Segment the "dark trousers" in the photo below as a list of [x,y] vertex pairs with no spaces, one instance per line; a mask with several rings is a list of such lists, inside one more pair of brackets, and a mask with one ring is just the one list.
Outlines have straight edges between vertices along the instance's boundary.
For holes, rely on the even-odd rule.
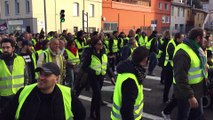
[[171,86],[173,82],[173,72],[172,67],[168,66],[166,66],[165,68],[164,66],[165,73],[165,77],[166,75],[164,85],[165,86],[164,89],[163,98],[163,102],[165,102],[169,100],[169,93]]
[[157,64],[157,62],[156,53],[152,52],[151,54],[150,52],[149,59],[149,63],[148,72],[152,74],[153,71]]
[[119,53],[114,53],[112,54],[116,57],[112,58],[109,58],[109,65],[111,69],[112,67],[113,73],[115,71],[115,67],[119,61],[120,55],[119,57]]
[[189,104],[188,99],[177,99],[178,107],[178,109],[177,120],[203,120],[203,111],[202,98],[198,98],[200,99],[197,99],[199,106],[196,108],[191,109]]
[[5,108],[6,106],[7,108],[7,106],[12,99],[13,99],[14,95],[10,95],[12,96],[5,96],[7,97],[3,96],[0,96],[0,119],[2,117],[2,113]]
[[89,78],[89,82],[93,92],[92,96],[91,107],[90,112],[90,116],[93,116],[95,112],[95,116],[96,120],[100,120],[100,114],[101,98],[101,88],[103,85],[103,81],[104,77],[102,76],[90,75]]
[[163,111],[164,111],[164,114],[168,114],[166,115],[171,114],[172,110],[177,106],[177,99],[176,99],[174,94],[173,93],[172,97],[169,102],[166,106]]
[[161,79],[160,83],[163,84],[164,84],[165,80],[167,76],[166,77],[166,72],[164,67],[162,67],[161,75]]

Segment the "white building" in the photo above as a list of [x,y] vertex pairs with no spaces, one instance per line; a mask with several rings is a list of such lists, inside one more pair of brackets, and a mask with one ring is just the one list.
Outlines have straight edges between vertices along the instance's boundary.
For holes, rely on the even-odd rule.
[[171,20],[170,29],[171,33],[182,32],[184,33],[185,32],[186,24],[186,18],[187,14],[185,9],[188,7],[186,4],[187,1],[185,0],[172,0],[171,7]]
[[[44,6],[44,1],[46,1],[47,31],[47,32],[52,31],[56,31],[60,32],[60,12],[61,10],[65,10],[65,22],[62,23],[62,29],[66,29],[70,32],[81,30],[83,25],[82,22],[82,10],[84,9],[88,14],[88,31],[99,30],[100,30],[101,26],[102,4],[102,0],[4,0],[0,0],[0,4],[1,12],[2,12],[1,19],[5,20],[7,22],[8,26],[8,32],[18,31],[22,32],[27,31],[33,33],[41,32],[39,31],[43,28],[45,31]],[[86,23],[85,26],[87,26]]]
[[[209,0],[208,4],[207,2],[208,6],[208,12],[207,10],[208,13],[208,17],[207,15],[206,21],[205,28],[212,30],[213,30],[213,0]],[[206,5],[204,4],[203,4],[204,6]]]

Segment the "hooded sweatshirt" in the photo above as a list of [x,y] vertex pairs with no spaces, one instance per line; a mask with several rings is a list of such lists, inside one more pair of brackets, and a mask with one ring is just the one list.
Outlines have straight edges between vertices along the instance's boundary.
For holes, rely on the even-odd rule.
[[[136,99],[138,95],[138,91],[137,86],[133,79],[129,78],[127,80],[123,82],[121,90],[122,92],[122,100],[121,111],[120,109],[121,115],[123,120],[134,120],[134,113],[133,115],[134,108],[134,104]],[[118,74],[126,73],[130,73],[135,74],[138,80],[139,84],[142,84],[143,80],[145,77],[145,69],[141,67],[136,67],[136,66],[132,61],[126,60],[128,61],[120,62],[118,65],[117,70]]]

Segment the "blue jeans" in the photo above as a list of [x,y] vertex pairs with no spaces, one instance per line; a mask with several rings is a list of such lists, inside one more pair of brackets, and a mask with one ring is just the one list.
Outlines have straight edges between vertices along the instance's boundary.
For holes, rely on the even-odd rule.
[[156,53],[152,52],[151,54],[150,52],[149,59],[149,63],[148,72],[151,73],[152,73],[157,64],[157,62]]
[[177,120],[202,120],[203,116],[203,109],[202,98],[198,99],[197,99],[199,106],[196,108],[191,109],[189,103],[187,99],[179,99],[177,100],[178,106]]

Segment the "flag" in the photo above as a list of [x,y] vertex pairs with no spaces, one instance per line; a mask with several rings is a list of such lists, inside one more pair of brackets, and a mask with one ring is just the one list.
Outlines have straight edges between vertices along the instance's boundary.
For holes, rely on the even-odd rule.
[[0,31],[3,31],[9,29],[7,27],[7,23],[6,22],[2,24],[0,24]]

